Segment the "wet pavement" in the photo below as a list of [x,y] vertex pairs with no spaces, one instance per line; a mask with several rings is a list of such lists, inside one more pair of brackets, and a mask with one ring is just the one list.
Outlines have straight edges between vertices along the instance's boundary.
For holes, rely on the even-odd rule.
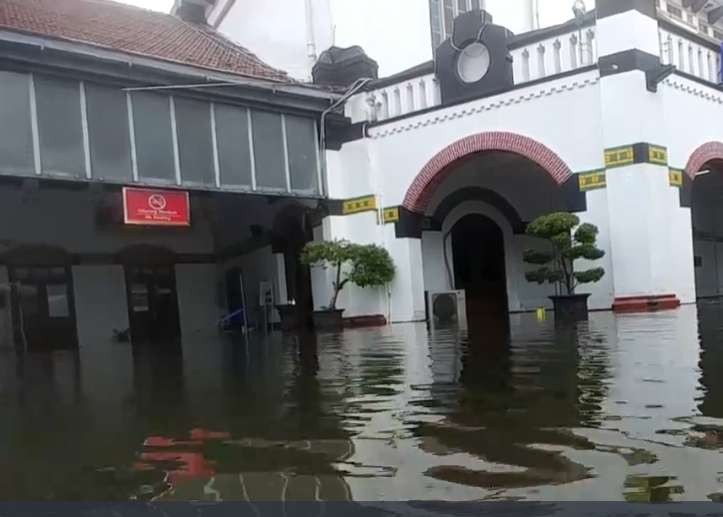
[[715,303],[654,314],[619,316],[600,312],[576,328],[556,328],[552,321],[538,322],[534,315],[513,315],[509,330],[493,322],[479,322],[467,332],[443,329],[430,334],[424,325],[403,325],[329,335],[243,340],[196,336],[177,349],[134,348],[127,344],[103,343],[75,351],[17,357],[13,350],[0,350],[0,500],[203,500],[207,501],[286,500],[372,501],[377,500],[556,500],[698,501],[723,500],[723,307]]

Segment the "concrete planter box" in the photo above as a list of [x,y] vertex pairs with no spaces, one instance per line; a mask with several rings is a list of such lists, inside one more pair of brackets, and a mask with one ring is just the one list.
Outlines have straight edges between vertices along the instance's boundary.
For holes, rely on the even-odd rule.
[[336,309],[338,310],[315,311],[313,314],[314,328],[318,331],[338,331],[342,330],[344,326],[343,319],[343,315],[344,309]]
[[554,296],[549,297],[554,303],[555,317],[556,322],[571,322],[584,321],[588,320],[588,300],[591,294],[574,294],[576,295]]

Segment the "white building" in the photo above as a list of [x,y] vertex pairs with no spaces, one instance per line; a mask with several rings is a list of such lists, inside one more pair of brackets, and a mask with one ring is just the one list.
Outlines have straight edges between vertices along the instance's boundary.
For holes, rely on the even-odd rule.
[[[723,9],[720,2],[686,2],[686,7],[672,2],[599,0],[597,10],[576,21],[515,37],[470,18],[456,24],[468,32],[441,46],[435,61],[368,84],[345,104],[355,132],[346,132],[339,146],[326,152],[326,178],[331,198],[352,200],[345,210],[327,217],[315,235],[319,239],[341,238],[381,244],[392,252],[398,267],[398,277],[387,292],[350,290],[342,300],[348,316],[373,313],[386,314],[393,322],[425,318],[425,292],[465,289],[504,299],[509,311],[527,311],[549,303],[550,288],[529,284],[524,277],[523,250],[536,244],[520,232],[525,222],[550,211],[567,210],[600,227],[600,244],[608,253],[603,263],[608,275],[589,289],[593,309],[639,310],[668,308],[695,301],[697,296],[721,295],[723,215],[720,211],[720,165],[723,159],[723,92],[720,85],[720,32]],[[482,280],[473,281],[466,272],[471,263],[487,265]],[[466,47],[485,45],[491,58],[475,60]],[[315,282],[315,299],[326,300],[325,282]]]
[[347,0],[285,0],[281,3],[246,0],[215,0],[208,11],[209,23],[238,43],[251,49],[272,66],[288,71],[292,76],[302,79],[310,78],[313,65],[321,52],[334,45],[341,47],[359,45],[380,64],[380,75],[390,75],[431,59],[435,47],[448,36],[454,17],[468,10],[481,7],[488,10],[499,23],[518,33],[527,32],[536,28],[562,22],[572,16],[572,2],[555,0],[367,0],[358,3]]

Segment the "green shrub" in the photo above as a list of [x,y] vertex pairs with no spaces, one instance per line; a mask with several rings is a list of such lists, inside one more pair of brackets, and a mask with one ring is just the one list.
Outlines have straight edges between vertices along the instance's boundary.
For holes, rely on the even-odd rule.
[[556,284],[558,291],[569,295],[574,294],[577,285],[597,282],[606,274],[603,268],[594,268],[583,271],[574,271],[574,262],[579,259],[597,260],[605,256],[605,252],[597,247],[598,227],[589,223],[580,224],[579,218],[573,214],[561,212],[542,216],[529,224],[526,233],[531,236],[545,239],[551,243],[552,252],[543,252],[535,250],[527,250],[524,254],[524,262],[541,267],[526,273],[526,280],[540,284],[547,283]]
[[[329,241],[308,243],[302,253],[301,260],[303,264],[335,268],[335,279],[332,284],[333,290],[333,296],[327,309],[336,311],[339,294],[349,282],[363,288],[383,285],[393,280],[395,273],[395,267],[392,259],[387,250],[377,245],[362,245],[354,244],[344,240]],[[350,268],[345,272],[343,267],[348,264]]]

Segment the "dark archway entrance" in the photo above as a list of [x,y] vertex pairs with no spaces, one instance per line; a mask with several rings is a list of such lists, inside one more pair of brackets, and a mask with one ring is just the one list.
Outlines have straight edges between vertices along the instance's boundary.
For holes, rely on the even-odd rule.
[[470,214],[459,220],[454,226],[451,233],[453,257],[455,288],[466,292],[468,318],[471,322],[480,316],[506,314],[508,309],[504,238],[502,230],[492,219],[480,214]]
[[702,146],[694,152],[686,169],[687,176],[685,179],[690,181],[691,212],[693,240],[696,292],[697,298],[719,298],[723,296],[723,268],[722,264],[723,252],[723,189],[723,143],[711,142]]
[[72,259],[64,250],[49,246],[28,246],[12,250],[3,256],[3,262],[8,265],[11,295],[14,338],[17,345],[28,351],[45,351],[73,349],[78,346],[72,271],[71,267]]
[[135,345],[150,344],[166,346],[177,345],[180,341],[180,322],[175,271],[175,253],[160,247],[142,245],[127,248],[120,253],[120,260],[124,265],[127,291],[131,342]]

